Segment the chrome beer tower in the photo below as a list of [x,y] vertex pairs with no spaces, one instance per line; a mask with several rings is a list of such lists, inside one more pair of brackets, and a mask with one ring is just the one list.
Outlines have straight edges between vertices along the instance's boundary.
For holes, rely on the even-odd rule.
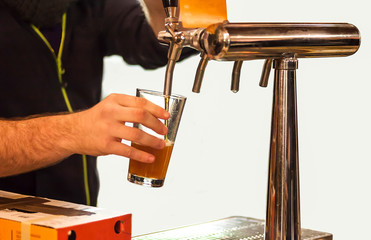
[[[196,73],[193,91],[199,93],[205,69],[209,60],[235,61],[232,76],[231,90],[237,93],[239,89],[240,71],[243,60],[265,59],[260,85],[266,88],[272,64],[275,70],[273,106],[271,129],[267,206],[264,235],[265,240],[302,240],[302,231],[300,221],[300,203],[299,180],[296,89],[296,70],[298,66],[298,58],[343,57],[354,54],[360,46],[360,33],[355,26],[345,23],[231,23],[227,21],[212,25],[206,28],[184,29],[177,16],[177,0],[163,0],[164,5],[167,16],[165,23],[166,31],[160,32],[158,38],[163,43],[169,44],[168,63],[166,71],[164,94],[170,95],[175,62],[179,59],[183,47],[191,47],[201,52],[201,59]],[[319,239],[333,239],[331,235]]]

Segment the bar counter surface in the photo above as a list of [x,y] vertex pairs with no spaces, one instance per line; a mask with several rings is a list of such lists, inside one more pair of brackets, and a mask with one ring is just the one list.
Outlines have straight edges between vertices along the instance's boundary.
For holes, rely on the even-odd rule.
[[[138,236],[131,238],[134,240],[222,240],[264,240],[264,228],[265,224],[264,220],[257,219],[239,216],[235,216],[223,219],[200,224],[194,225],[148,234]],[[301,240],[332,240],[333,238],[332,234],[305,229],[302,229]]]

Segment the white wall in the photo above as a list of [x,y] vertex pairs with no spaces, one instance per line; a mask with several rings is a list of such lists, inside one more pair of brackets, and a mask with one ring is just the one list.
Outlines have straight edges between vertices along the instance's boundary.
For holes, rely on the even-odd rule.
[[[258,86],[263,61],[244,62],[240,92],[236,94],[229,92],[232,62],[209,62],[200,94],[191,93],[193,78],[200,57],[196,56],[177,65],[174,75],[173,92],[187,96],[187,102],[164,188],[152,189],[137,186],[126,181],[128,159],[115,156],[108,156],[99,158],[99,170],[101,177],[99,207],[122,210],[133,214],[133,234],[136,235],[238,215],[264,219],[265,215],[272,93],[272,75],[267,89]],[[367,238],[371,213],[370,201],[371,167],[370,145],[371,127],[371,78],[370,74],[371,32],[371,10],[366,0],[340,1],[329,0],[295,1],[291,0],[275,1],[258,1],[230,0],[227,5],[230,22],[348,22],[354,24],[360,29],[362,36],[361,48],[355,55],[344,58],[318,59],[300,59],[297,73],[299,140],[302,227],[334,233],[335,240]],[[137,87],[162,91],[165,70],[145,71],[138,67],[127,66],[117,57],[107,58],[104,79],[104,95],[114,92],[134,95]]]

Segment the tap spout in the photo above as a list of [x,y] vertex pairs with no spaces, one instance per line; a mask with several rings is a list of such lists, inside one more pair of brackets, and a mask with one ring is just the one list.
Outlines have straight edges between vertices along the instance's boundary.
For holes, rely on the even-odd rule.
[[202,52],[201,55],[201,59],[198,66],[195,77],[195,79],[192,91],[196,93],[200,93],[200,91],[204,75],[205,70],[209,60],[207,54],[204,53],[206,52]]
[[243,61],[235,61],[233,69],[232,76],[231,90],[233,93],[237,93],[239,90],[240,77]]
[[182,46],[179,44],[172,42],[170,44],[168,55],[168,61],[166,69],[165,77],[164,90],[164,95],[166,96],[170,96],[171,94],[173,77],[173,73],[174,71],[175,65],[181,54],[182,50]]
[[266,59],[263,68],[261,78],[259,85],[261,87],[266,87],[268,86],[268,82],[270,73],[272,66],[273,59]]

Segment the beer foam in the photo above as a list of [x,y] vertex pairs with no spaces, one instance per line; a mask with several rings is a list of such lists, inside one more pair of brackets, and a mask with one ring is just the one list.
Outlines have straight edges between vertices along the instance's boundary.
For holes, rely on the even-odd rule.
[[165,141],[165,146],[169,147],[167,146],[173,146],[174,144],[174,142],[167,139]]

